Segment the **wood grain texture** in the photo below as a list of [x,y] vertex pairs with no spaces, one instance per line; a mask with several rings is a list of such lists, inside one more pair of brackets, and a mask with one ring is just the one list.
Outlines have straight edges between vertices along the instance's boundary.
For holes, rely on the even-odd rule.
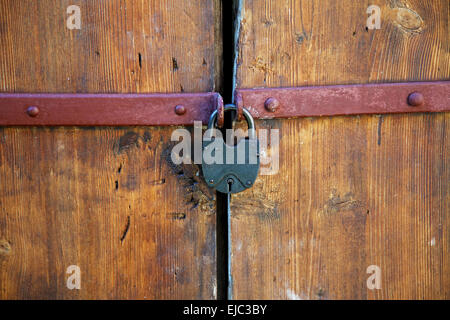
[[[121,0],[43,1],[24,0],[20,1],[2,0],[0,4],[0,42],[0,90],[4,92],[100,92],[189,92],[218,90],[221,77],[220,70],[221,45],[214,45],[220,43],[218,16],[219,1],[195,0],[197,1]],[[81,12],[81,30],[70,30],[65,26],[69,16],[65,10],[71,5],[79,5]]]
[[[450,224],[449,115],[445,113],[430,114],[305,118],[301,119],[257,121],[257,127],[278,129],[280,134],[279,154],[280,158],[279,172],[271,176],[260,176],[252,189],[233,196],[231,224],[233,299],[450,299]],[[315,85],[432,80],[450,80],[449,1],[372,1],[382,8],[382,26],[380,30],[365,30],[368,3],[364,1],[245,1],[243,17],[237,82],[242,87]],[[370,275],[365,272],[371,264],[381,267],[381,290],[368,290],[366,283]],[[422,23],[416,29],[411,22],[411,11],[420,15]],[[275,145],[268,147],[272,153],[276,150]]]
[[[216,299],[215,194],[203,186],[197,167],[178,167],[169,162],[170,136],[174,127],[96,128],[32,128],[0,127],[0,299]],[[205,92],[220,89],[221,74],[220,1],[93,0],[73,1],[22,1],[0,0],[0,92],[11,92],[138,93],[147,92]],[[66,7],[74,4],[80,6],[82,18],[81,30],[66,29]],[[68,290],[66,268],[77,264],[81,269],[81,290]]]
[[[170,159],[170,151],[173,144],[170,140],[171,127],[161,128],[102,128],[88,129],[66,128],[34,128],[30,129],[10,128],[0,129],[0,236],[0,269],[0,299],[214,299],[216,282],[215,267],[215,196],[196,174],[199,168],[174,166]],[[70,290],[65,286],[69,275],[65,272],[71,264],[81,268],[81,290]]]
[[[366,21],[369,16],[366,12],[369,5],[367,1],[342,0],[338,2],[334,0],[314,0],[310,1],[290,0],[244,0],[239,47],[237,86],[241,88],[344,84],[411,81],[418,80],[447,80],[450,73],[450,27],[449,22],[450,8],[447,0],[378,0],[370,1],[370,5],[378,5],[381,9],[381,30],[366,30]],[[419,20],[414,24],[410,21]]]

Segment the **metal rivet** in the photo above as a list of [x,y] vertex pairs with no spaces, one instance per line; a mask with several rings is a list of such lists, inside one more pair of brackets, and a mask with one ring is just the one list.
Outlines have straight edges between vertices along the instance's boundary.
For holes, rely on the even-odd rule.
[[208,181],[210,182],[208,183],[213,184],[214,182],[214,180],[212,179]]
[[39,108],[35,106],[29,106],[26,111],[29,116],[32,117],[36,117],[39,113]]
[[275,98],[271,97],[267,99],[264,104],[266,110],[270,112],[274,112],[278,109],[279,105],[279,101]]
[[246,182],[248,184],[246,185],[250,185],[248,186],[252,185],[252,182],[250,180]]
[[182,105],[177,105],[175,108],[175,113],[178,115],[184,115],[186,112],[186,108]]
[[412,92],[408,97],[408,104],[411,106],[421,106],[424,102],[424,98],[422,94],[418,92]]

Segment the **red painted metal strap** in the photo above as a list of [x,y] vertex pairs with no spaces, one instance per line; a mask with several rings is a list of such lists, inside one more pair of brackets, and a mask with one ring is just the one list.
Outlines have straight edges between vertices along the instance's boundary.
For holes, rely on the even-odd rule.
[[210,115],[217,107],[219,94],[215,93],[146,94],[17,94],[1,93],[0,98],[0,125],[51,125],[102,126],[141,125],[192,125],[194,121],[201,121],[206,124]]
[[314,87],[282,88],[275,88],[237,89],[236,95],[240,97],[245,108],[249,110],[253,117],[262,119],[319,116],[366,114],[402,113],[417,112],[435,112],[450,111],[450,81],[441,81],[439,82],[421,82],[361,85],[349,85]]
[[[211,113],[223,105],[223,101],[218,93],[143,94],[22,94],[0,93],[0,125],[50,125],[103,126],[152,125],[191,125],[196,121],[201,121],[206,124]],[[371,114],[450,111],[450,80],[439,82],[427,82],[313,87],[237,89],[235,99],[241,107],[248,109],[254,118],[262,119],[363,114]]]

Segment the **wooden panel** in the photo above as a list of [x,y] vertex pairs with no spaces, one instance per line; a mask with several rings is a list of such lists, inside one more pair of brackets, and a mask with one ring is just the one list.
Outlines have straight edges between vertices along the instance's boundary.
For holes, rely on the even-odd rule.
[[[171,143],[170,139],[171,127],[150,129],[140,128],[101,128],[95,130],[71,128],[39,129],[23,129],[7,128],[1,130],[0,167],[0,233],[5,249],[1,251],[0,298],[67,299],[75,298],[90,299],[116,299],[127,298],[140,299],[215,298],[215,213],[214,196],[196,174],[195,167],[175,167],[170,159]],[[72,264],[81,268],[81,290],[68,290],[66,286],[66,270]]]
[[338,3],[334,0],[315,0],[309,1],[291,0],[267,1],[243,0],[244,4],[239,45],[238,73],[237,84],[241,88],[315,85],[413,81],[417,80],[448,80],[450,72],[449,5],[447,0],[374,0],[369,3],[381,7],[381,30],[366,30],[368,1],[343,0]]
[[[446,299],[450,298],[450,232],[450,225],[449,114],[433,114],[333,117],[257,121],[257,127],[279,129],[280,137],[279,153],[280,159],[279,172],[271,176],[260,176],[252,190],[233,196],[231,223],[233,299]],[[449,1],[372,1],[383,9],[381,30],[365,30],[367,1],[245,1],[240,39],[240,52],[237,81],[241,87],[312,85],[429,80],[450,79]],[[369,276],[366,271],[371,264],[381,267],[381,289],[369,290],[366,283]],[[418,13],[423,21],[418,29],[410,25],[413,12]]]
[[[0,73],[0,90],[6,92],[93,92],[178,92],[213,91],[220,78],[219,65],[221,51],[215,47],[218,26],[216,22],[218,2],[201,0],[192,1],[126,0],[83,0],[79,1],[27,0],[1,0],[0,5],[1,20]],[[70,30],[65,26],[69,15],[65,12],[69,6],[74,4],[80,6],[81,16],[81,30]]]
[[[196,166],[177,167],[170,162],[170,136],[174,127],[92,128],[19,128],[7,127],[0,130],[0,299],[19,299],[129,299],[215,299],[216,293],[215,194],[205,187]],[[23,1],[1,0],[0,8],[0,92],[174,92],[211,91],[220,87],[221,51],[219,1],[104,0],[100,1]],[[82,20],[81,30],[67,30],[66,25],[66,8],[71,4],[80,5]],[[81,290],[70,290],[66,287],[67,269],[72,264],[81,268]]]

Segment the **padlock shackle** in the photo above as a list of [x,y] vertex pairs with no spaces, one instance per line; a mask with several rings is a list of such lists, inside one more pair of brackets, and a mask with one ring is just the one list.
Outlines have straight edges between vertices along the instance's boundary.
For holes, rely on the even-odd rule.
[[[243,108],[243,114],[247,122],[248,126],[248,133],[249,139],[254,139],[256,138],[255,125],[254,120],[250,113],[247,109]],[[218,112],[216,109],[211,115],[209,120],[207,129],[213,129],[215,125],[217,120]],[[224,106],[224,112],[229,111],[236,111],[237,113],[237,107],[232,104],[228,104]]]

